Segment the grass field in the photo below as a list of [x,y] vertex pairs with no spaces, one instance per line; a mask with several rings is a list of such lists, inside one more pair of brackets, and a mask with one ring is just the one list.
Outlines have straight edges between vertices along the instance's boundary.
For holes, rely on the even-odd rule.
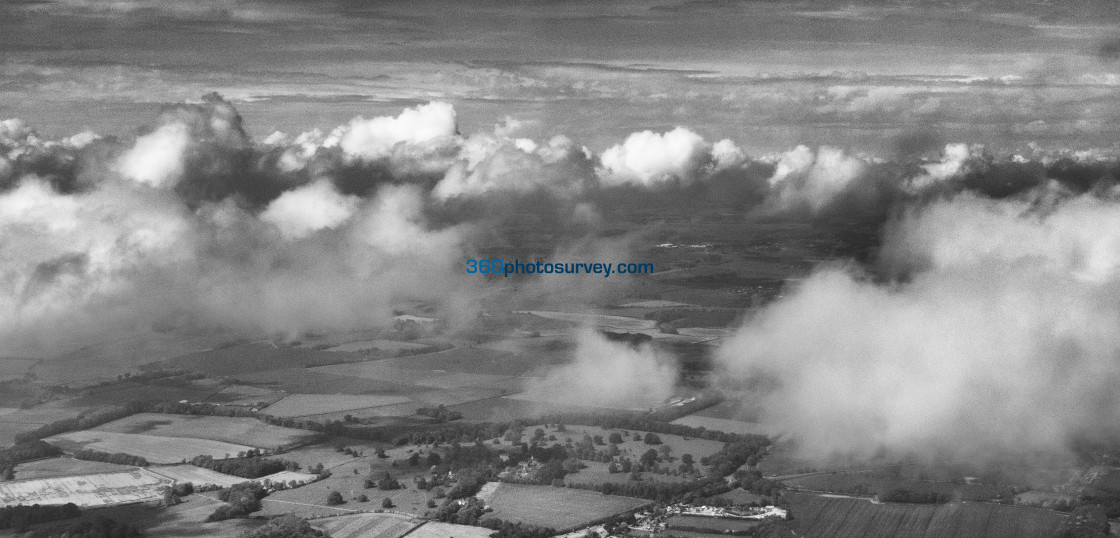
[[251,450],[253,447],[203,439],[195,439],[155,436],[139,434],[127,434],[86,430],[61,434],[44,440],[69,452],[84,449],[90,449],[113,453],[123,453],[142,457],[152,463],[177,463],[201,455],[208,455],[218,459],[236,455],[240,452]]
[[965,536],[981,536],[995,538],[1024,538],[1053,536],[1066,515],[1042,509],[986,503],[958,502],[939,505],[890,503],[876,504],[860,499],[820,496],[808,494],[790,494],[791,510],[794,519],[793,524],[800,535],[843,538],[949,538]]
[[159,466],[148,467],[149,471],[180,483],[190,482],[195,486],[213,485],[228,487],[246,481],[246,479],[213,471],[187,464],[181,465]]
[[93,430],[99,431],[129,434],[143,434],[164,437],[175,437],[195,439],[205,439],[272,450],[276,450],[304,443],[319,437],[316,433],[303,430],[270,425],[253,418],[241,417],[223,417],[159,414],[155,413],[141,413],[97,427]]
[[73,503],[81,507],[111,506],[160,498],[160,488],[169,485],[171,481],[161,476],[139,469],[128,472],[124,472],[8,482],[0,483],[0,507],[31,504],[54,505]]
[[425,523],[414,531],[408,534],[409,538],[488,538],[494,531],[485,528],[430,521]]
[[528,523],[555,529],[559,532],[584,526],[596,521],[646,505],[651,501],[626,497],[607,495],[585,490],[505,483],[500,483],[486,503],[494,509],[491,515],[503,520]]
[[289,368],[240,374],[236,377],[240,382],[253,384],[261,388],[282,391],[289,393],[318,394],[350,394],[357,395],[380,394],[404,394],[416,389],[408,386],[379,379],[329,374],[310,368]]
[[263,412],[270,415],[281,417],[296,417],[314,415],[406,403],[412,402],[408,397],[391,395],[350,395],[328,394],[292,394],[266,408]]
[[589,313],[577,313],[546,311],[526,311],[525,313],[544,318],[597,326],[610,329],[631,331],[645,329],[652,329],[656,327],[656,322],[651,320],[619,316]]
[[391,366],[383,361],[369,361],[371,362],[352,363],[314,368],[314,371],[326,374],[364,378],[422,387],[446,389],[450,388],[506,386],[513,377],[502,375],[494,375],[464,372],[448,372]]
[[59,477],[131,471],[135,467],[99,462],[79,460],[68,457],[58,457],[22,463],[15,467],[15,478],[19,480]]
[[86,511],[79,518],[36,526],[37,530],[68,527],[83,521],[95,521],[101,518],[109,518],[119,521],[126,521],[144,530],[146,536],[164,538],[240,538],[243,533],[262,525],[263,521],[252,519],[236,519],[219,522],[206,523],[204,519],[223,503],[205,495],[195,494],[183,498],[181,504],[169,507],[159,506],[154,503],[141,503],[102,508]]
[[[446,372],[457,372],[505,376],[520,376],[547,361],[539,355],[499,351],[482,347],[458,347],[453,349],[427,354],[395,358],[378,361],[390,366],[419,370],[430,370]],[[554,358],[546,354],[549,359]]]
[[[599,462],[585,461],[584,463],[587,467],[564,477],[564,483],[570,485],[596,485],[606,483],[624,484],[630,481],[630,473],[609,473],[609,464]],[[676,476],[647,472],[641,473],[642,480],[650,482],[684,482],[690,479],[685,476]]]
[[376,339],[372,340],[368,340],[345,343],[323,350],[329,352],[364,352],[374,350],[393,352],[408,351],[413,352],[430,349],[432,346],[420,343],[381,339]]
[[[326,518],[314,521],[315,526],[327,532],[334,538],[398,538],[424,522],[404,515],[389,513],[367,513]],[[443,537],[452,536],[446,533]],[[415,536],[415,531],[409,536]]]
[[[320,351],[304,348],[257,342],[221,347],[168,359],[145,365],[145,368],[154,369],[176,368],[202,372],[214,376],[233,376],[255,372],[331,364],[347,359],[346,353]],[[364,356],[360,354],[353,354],[353,360],[363,360]]]
[[922,493],[940,493],[952,500],[990,500],[999,496],[1001,489],[997,486],[974,484],[959,484],[946,482],[889,477],[884,471],[870,471],[866,472],[843,472],[816,474],[782,481],[790,487],[816,491],[862,494],[880,494],[899,488]]

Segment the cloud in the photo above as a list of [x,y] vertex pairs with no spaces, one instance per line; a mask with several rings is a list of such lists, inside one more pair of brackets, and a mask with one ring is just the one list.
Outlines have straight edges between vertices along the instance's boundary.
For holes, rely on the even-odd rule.
[[358,198],[354,196],[345,196],[338,192],[328,180],[321,180],[310,184],[285,192],[270,203],[260,216],[261,220],[275,225],[284,237],[290,239],[299,239],[319,230],[336,228],[348,220],[354,213],[358,204]]
[[540,402],[560,406],[575,404],[585,406],[630,409],[645,409],[662,403],[672,395],[677,377],[677,372],[672,359],[661,354],[648,345],[633,347],[626,343],[609,340],[598,331],[584,327],[577,335],[574,362],[555,368],[543,378],[529,383],[524,393],[527,397]]
[[823,211],[855,183],[867,169],[864,160],[847,155],[842,149],[825,146],[820,147],[815,154],[810,148],[803,145],[781,155],[776,163],[774,173],[769,180],[773,194],[770,202],[776,210],[788,211],[806,208],[813,214]]
[[606,185],[626,184],[648,186],[672,180],[691,181],[710,160],[709,145],[701,136],[683,127],[661,134],[645,131],[633,133],[622,143],[605,150],[600,157],[602,166],[600,176]]
[[832,265],[820,268],[784,298],[762,310],[720,348],[718,358],[734,376],[770,378],[774,388],[763,399],[768,418],[789,428],[808,455],[850,452],[866,456],[882,447],[931,455],[936,452],[963,457],[1038,451],[1065,453],[1074,437],[1115,435],[1111,419],[1120,409],[1120,400],[1113,389],[1120,376],[1115,358],[1120,351],[1120,334],[1113,329],[1120,318],[1120,242],[1110,226],[1093,226],[1120,220],[1120,201],[1088,195],[1062,196],[1046,204],[1018,199],[996,201],[965,194],[911,211],[892,224],[883,246],[883,271],[907,274],[906,280],[881,283],[857,267]]
[[147,135],[137,138],[135,145],[120,158],[119,165],[121,173],[127,178],[156,188],[174,186],[183,176],[185,154],[191,141],[188,127],[182,123],[171,123],[162,126]]
[[374,160],[388,157],[394,146],[401,143],[418,144],[429,142],[442,137],[451,137],[457,134],[457,116],[452,104],[436,101],[405,110],[397,117],[377,117],[369,120],[359,117],[354,119],[337,134],[339,147],[349,156],[366,160]]

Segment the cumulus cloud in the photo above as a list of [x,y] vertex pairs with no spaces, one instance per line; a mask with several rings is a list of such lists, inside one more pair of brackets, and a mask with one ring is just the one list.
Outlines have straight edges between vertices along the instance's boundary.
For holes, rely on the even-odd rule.
[[260,216],[261,220],[275,225],[286,239],[296,239],[304,237],[318,230],[336,228],[348,220],[356,210],[358,198],[354,196],[345,196],[338,192],[329,180],[322,180],[285,192],[270,203]]
[[1038,450],[1063,453],[1074,436],[1116,434],[1112,419],[1120,410],[1120,400],[1112,389],[1119,380],[1120,334],[1113,329],[1120,320],[1120,242],[1113,226],[1097,227],[1090,224],[1120,219],[1120,201],[1084,195],[1041,204],[1031,200],[993,200],[961,195],[906,214],[892,225],[884,244],[883,271],[907,274],[906,280],[880,283],[856,267],[838,266],[822,267],[785,298],[761,311],[720,348],[719,359],[735,375],[772,379],[774,388],[764,396],[765,413],[791,430],[808,454],[822,456],[834,451],[869,455],[881,447],[931,454],[936,451],[963,456]]
[[710,160],[709,145],[701,136],[681,126],[673,130],[665,133],[646,131],[631,133],[623,143],[605,150],[600,157],[602,167],[600,175],[604,183],[610,185],[626,184],[648,186],[674,179],[688,182],[695,178]]
[[772,203],[780,210],[793,210],[804,207],[812,213],[817,213],[827,208],[857,180],[866,169],[865,161],[847,154],[841,149],[825,146],[820,147],[815,153],[809,148],[803,145],[781,155],[776,162],[774,173],[769,180],[773,193]]
[[162,126],[150,133],[137,139],[133,147],[120,158],[119,165],[121,173],[127,178],[157,188],[172,186],[181,179],[184,169],[185,153],[191,140],[188,127],[181,123],[171,123]]
[[401,143],[418,144],[432,141],[442,137],[449,137],[457,135],[457,116],[452,104],[437,101],[405,110],[397,117],[377,117],[369,120],[359,117],[354,119],[337,134],[339,147],[349,156],[367,160],[373,160],[388,157],[395,145]]

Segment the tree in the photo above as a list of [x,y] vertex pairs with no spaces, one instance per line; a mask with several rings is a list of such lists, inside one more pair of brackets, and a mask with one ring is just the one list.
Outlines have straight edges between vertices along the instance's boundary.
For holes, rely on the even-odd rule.
[[656,450],[651,448],[642,455],[639,460],[642,465],[646,467],[650,467],[654,465],[658,460],[658,454]]
[[386,454],[384,449],[380,447],[379,447],[375,449],[375,453],[376,457],[383,459],[390,457]]
[[690,454],[686,453],[681,456],[681,460],[682,464],[690,466],[694,464],[693,456]]
[[644,443],[648,445],[659,445],[663,443],[657,434],[651,432],[647,432],[644,438]]
[[427,507],[430,508],[436,508],[437,504],[434,499],[429,499],[427,502]]
[[364,494],[359,494],[355,499],[359,502],[368,502],[369,500],[368,496]]
[[338,491],[331,491],[328,495],[326,501],[327,505],[331,505],[331,506],[344,504],[344,500],[342,494]]
[[429,453],[426,462],[428,466],[432,466],[439,465],[442,461],[442,457],[438,454],[433,451]]
[[623,441],[621,434],[617,432],[611,432],[608,437],[610,444],[621,444]]
[[387,497],[383,499],[382,503],[382,507],[388,509],[388,508],[392,508],[394,505],[391,499]]
[[412,454],[408,459],[408,464],[414,467],[419,465],[420,458],[420,454],[418,452]]
[[293,515],[285,515],[271,520],[263,526],[242,535],[245,538],[320,538],[328,536],[322,531],[311,526],[306,520]]

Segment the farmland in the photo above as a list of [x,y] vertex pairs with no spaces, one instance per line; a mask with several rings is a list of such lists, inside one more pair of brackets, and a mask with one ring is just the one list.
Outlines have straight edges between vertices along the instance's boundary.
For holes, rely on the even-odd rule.
[[[334,538],[398,538],[424,522],[408,516],[390,513],[368,513],[325,518],[315,522],[315,526],[326,531]],[[412,532],[409,536],[415,536],[416,532]]]
[[213,471],[203,468],[188,464],[159,466],[148,467],[148,471],[177,482],[190,483],[197,487],[208,485],[213,485],[223,487],[228,487],[245,481],[246,479]]
[[303,430],[273,426],[252,418],[222,417],[141,413],[97,427],[93,431],[99,431],[126,434],[141,434],[162,437],[174,437],[194,439],[204,439],[271,450],[275,450],[304,443],[317,438],[317,434]]
[[759,525],[758,521],[682,515],[676,515],[665,520],[669,530],[678,530],[704,532],[709,532],[715,534],[721,534],[734,531],[744,531]]
[[0,507],[18,505],[73,503],[81,507],[108,506],[155,499],[160,497],[160,488],[170,484],[171,480],[141,469],[131,471],[114,473],[39,479],[0,483]]
[[800,535],[845,538],[949,538],[963,536],[983,536],[997,538],[1052,537],[1066,515],[1042,509],[986,503],[957,502],[939,505],[923,504],[874,503],[861,499],[819,496],[808,494],[791,494],[791,510],[795,517],[794,523]]
[[409,538],[445,538],[449,537],[460,538],[488,538],[494,532],[489,529],[477,527],[476,527],[431,521],[424,524],[409,534]]
[[404,396],[312,394],[292,394],[266,408],[265,413],[281,417],[295,417],[315,415],[366,408],[385,406],[411,402],[409,398]]
[[731,433],[773,435],[780,433],[780,428],[776,426],[762,424],[758,423],[701,416],[693,414],[672,421],[673,424],[678,424],[696,428],[704,428],[710,430],[721,431]]
[[649,501],[626,497],[607,495],[589,491],[567,488],[500,483],[485,502],[494,509],[491,515],[504,520],[528,523],[552,528],[558,531],[577,528],[646,505]]
[[57,457],[47,459],[37,460],[19,464],[15,469],[15,475],[18,480],[98,474],[116,472],[131,471],[135,467],[100,462],[80,460],[68,457]]
[[234,456],[240,452],[252,450],[253,447],[203,439],[195,439],[157,436],[138,434],[127,434],[85,430],[49,437],[46,441],[67,451],[90,449],[112,453],[123,453],[142,457],[153,463],[177,463],[201,455],[208,455],[218,459]]
[[598,326],[604,328],[627,331],[632,331],[653,329],[657,326],[655,321],[629,317],[590,313],[579,313],[548,311],[526,311],[520,313],[529,314],[544,318]]

